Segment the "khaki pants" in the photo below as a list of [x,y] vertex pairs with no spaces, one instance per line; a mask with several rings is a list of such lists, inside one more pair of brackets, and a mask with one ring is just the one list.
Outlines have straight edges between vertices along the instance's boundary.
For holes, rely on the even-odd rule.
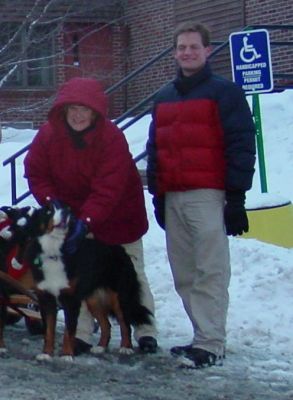
[[224,226],[223,215],[224,199],[225,195],[223,191],[210,189],[200,189],[191,191],[166,193],[166,238],[168,255],[176,290],[180,296],[187,314],[192,324],[194,332],[193,345],[219,355],[224,352],[226,333],[226,321],[229,298],[228,289],[230,278],[230,266],[229,245]]
[[[126,252],[131,258],[141,286],[142,296],[142,304],[150,310],[154,314],[154,301],[145,272],[143,252],[143,243],[141,238],[137,241],[132,243],[122,245],[125,249]],[[88,343],[91,343],[91,339],[94,327],[94,321],[84,302],[83,301],[79,316],[76,336]],[[139,338],[143,336],[149,336],[156,337],[157,335],[154,318],[152,318],[152,325],[141,325],[134,328],[134,338],[138,341]]]

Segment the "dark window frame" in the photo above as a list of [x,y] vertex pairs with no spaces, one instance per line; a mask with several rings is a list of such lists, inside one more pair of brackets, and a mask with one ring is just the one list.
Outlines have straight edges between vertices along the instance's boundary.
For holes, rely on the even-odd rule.
[[[56,73],[54,64],[55,58],[55,41],[54,34],[50,33],[55,31],[52,27],[40,25],[32,28],[23,26],[19,23],[14,22],[2,23],[0,34],[0,50],[12,37],[13,41],[1,55],[0,51],[0,82],[9,70],[15,69],[5,82],[1,85],[1,89],[18,90],[24,90],[28,89],[33,90],[46,90],[55,87],[55,77]],[[7,30],[2,26],[7,25]]]

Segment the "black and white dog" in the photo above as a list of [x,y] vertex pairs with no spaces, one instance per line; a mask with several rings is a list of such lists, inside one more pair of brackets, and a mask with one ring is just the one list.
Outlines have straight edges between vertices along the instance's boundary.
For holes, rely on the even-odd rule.
[[[38,317],[31,317],[32,312],[24,307],[28,305],[37,307],[32,295],[30,295],[33,288],[34,284],[29,266],[24,262],[23,257],[26,247],[32,236],[41,233],[30,229],[30,221],[35,209],[31,207],[20,207],[2,206],[0,209],[0,272],[1,276],[0,283],[0,353],[4,353],[7,351],[4,340],[4,329],[6,324],[17,322],[24,315],[26,326],[31,334],[43,333],[43,326],[38,313]],[[11,315],[12,309],[16,311]]]
[[141,304],[140,293],[140,287],[132,261],[121,245],[107,245],[90,238],[85,238],[77,250],[72,256],[64,253],[64,243],[72,228],[73,217],[68,207],[57,208],[53,206],[42,208],[36,212],[34,217],[40,223],[43,217],[47,226],[45,232],[30,242],[26,252],[26,259],[32,267],[32,272],[36,285],[36,290],[42,315],[46,323],[46,330],[43,351],[44,352],[36,357],[40,360],[50,359],[54,353],[54,341],[56,322],[57,307],[59,303],[65,315],[65,327],[62,354],[65,358],[71,360],[74,353],[74,343],[77,323],[81,302],[84,300],[93,316],[98,321],[101,333],[97,348],[101,352],[105,351],[109,343],[111,335],[110,315],[114,316],[119,323],[121,335],[120,353],[128,354],[133,352],[131,338],[131,325],[149,324],[151,315],[148,309]]

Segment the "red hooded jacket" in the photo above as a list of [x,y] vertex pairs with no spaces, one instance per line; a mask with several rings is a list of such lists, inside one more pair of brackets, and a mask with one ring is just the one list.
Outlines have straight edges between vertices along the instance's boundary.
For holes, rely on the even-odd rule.
[[[89,228],[96,238],[110,244],[120,244],[129,243],[137,240],[147,231],[148,227],[143,190],[141,180],[124,135],[121,130],[106,117],[107,100],[100,84],[95,79],[81,78],[73,78],[62,86],[49,113],[48,122],[40,128],[31,145],[24,162],[26,176],[31,192],[41,205],[45,203],[47,198],[58,199],[71,207],[76,217],[86,221],[90,220]],[[97,122],[93,128],[83,136],[85,148],[78,148],[74,145],[65,121],[64,105],[79,104],[90,108],[98,114]]]

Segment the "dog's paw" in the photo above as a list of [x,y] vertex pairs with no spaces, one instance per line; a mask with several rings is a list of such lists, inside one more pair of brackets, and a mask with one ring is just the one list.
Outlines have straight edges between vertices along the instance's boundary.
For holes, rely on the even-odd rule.
[[62,355],[61,357],[60,355],[60,360],[65,363],[73,363],[74,361],[74,357],[71,355]]
[[134,354],[134,352],[133,348],[121,347],[119,350],[119,354],[124,355],[130,355]]
[[94,354],[104,354],[106,352],[106,348],[101,346],[93,346],[90,350],[91,353]]
[[41,353],[36,356],[36,360],[40,362],[51,362],[53,359],[53,357],[48,354],[45,353]]
[[177,358],[177,362],[179,366],[179,367],[184,368],[195,369],[195,365],[194,361],[191,360],[186,357],[182,356],[180,356]]

